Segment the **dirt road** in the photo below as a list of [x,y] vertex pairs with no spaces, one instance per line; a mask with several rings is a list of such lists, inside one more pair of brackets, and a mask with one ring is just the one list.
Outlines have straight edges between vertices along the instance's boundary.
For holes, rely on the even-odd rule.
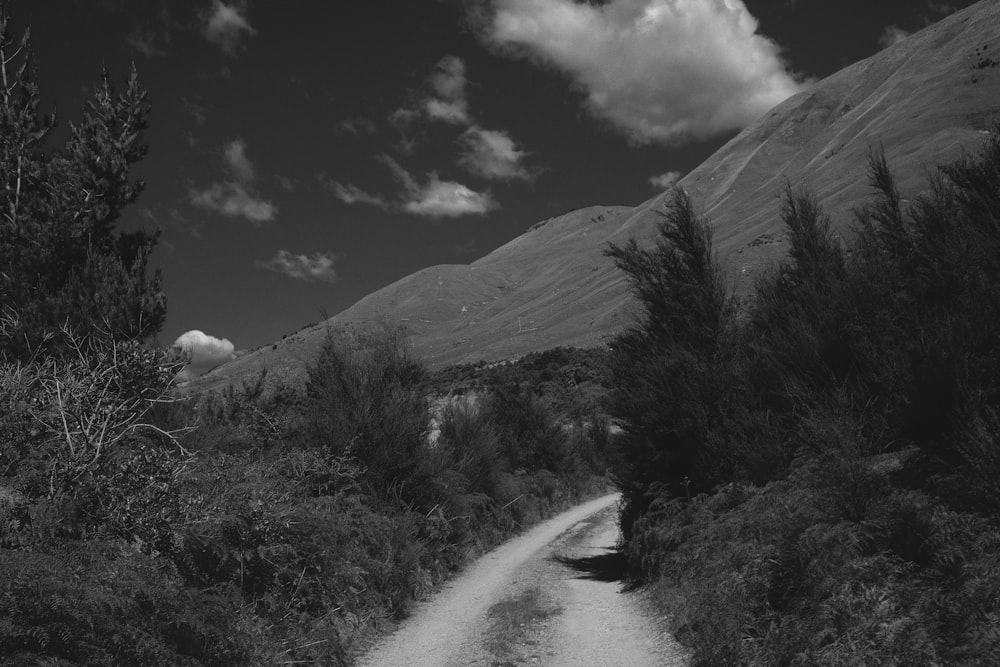
[[657,627],[639,599],[621,591],[620,566],[613,549],[618,534],[615,522],[618,495],[609,495],[579,506],[546,522],[484,556],[430,600],[416,608],[409,621],[359,661],[366,667],[432,667],[540,665],[564,666],[639,667],[657,665],[681,666],[686,664],[682,650],[670,637]]

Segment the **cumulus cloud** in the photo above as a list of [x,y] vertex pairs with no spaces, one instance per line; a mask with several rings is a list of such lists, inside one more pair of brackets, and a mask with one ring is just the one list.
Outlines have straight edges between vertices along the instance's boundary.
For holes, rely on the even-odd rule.
[[485,178],[498,180],[529,179],[532,174],[521,164],[527,153],[517,147],[513,139],[503,131],[483,129],[477,126],[472,126],[460,137],[460,142],[465,150],[458,163],[473,173]]
[[228,217],[243,218],[255,224],[259,224],[272,221],[276,218],[278,211],[277,206],[249,192],[245,184],[232,181],[227,181],[214,184],[203,190],[191,190],[190,195],[190,202],[199,207],[214,211]]
[[670,171],[662,174],[650,177],[649,182],[654,188],[661,189],[668,189],[674,186],[682,177],[682,173],[678,171]]
[[199,190],[192,189],[189,194],[191,203],[196,206],[222,214],[228,217],[243,218],[255,224],[260,224],[273,221],[277,217],[278,209],[276,205],[260,197],[255,193],[252,183],[256,175],[255,169],[247,154],[247,145],[243,139],[236,139],[226,144],[222,151],[225,164],[231,175],[231,179],[215,183],[205,189]]
[[227,339],[221,339],[206,334],[199,330],[191,330],[179,336],[172,346],[189,355],[190,361],[177,378],[181,381],[191,379],[233,358],[234,354],[234,345]]
[[775,105],[802,89],[780,59],[779,46],[756,32],[758,24],[741,0],[610,0],[599,5],[568,0],[493,0],[493,10],[487,27],[487,40],[510,53],[526,54],[565,72],[585,92],[588,109],[640,143],[657,142],[669,144],[709,137],[747,125]]
[[496,209],[497,205],[490,194],[477,192],[460,183],[440,180],[437,174],[432,173],[428,182],[418,190],[411,193],[411,198],[404,204],[404,210],[412,214],[429,217],[458,217],[468,215],[481,215]]
[[489,192],[482,193],[477,192],[458,182],[441,180],[436,172],[429,173],[427,182],[421,184],[399,164],[389,156],[383,155],[379,159],[391,169],[404,190],[404,200],[401,206],[402,210],[417,215],[434,218],[447,217],[458,217],[468,215],[483,215],[499,207]]
[[323,253],[317,252],[310,255],[296,254],[286,250],[279,250],[270,260],[259,260],[255,263],[258,267],[284,274],[292,278],[309,282],[315,281],[333,283],[337,278],[335,269],[336,257],[333,253]]
[[888,25],[884,30],[879,38],[879,46],[884,49],[894,45],[900,42],[910,35],[909,32],[895,25]]
[[218,46],[228,55],[235,56],[238,52],[244,38],[251,37],[256,34],[256,30],[251,26],[245,15],[245,7],[238,3],[230,4],[225,3],[220,0],[213,0],[212,9],[204,15],[205,23],[203,30],[206,38]]

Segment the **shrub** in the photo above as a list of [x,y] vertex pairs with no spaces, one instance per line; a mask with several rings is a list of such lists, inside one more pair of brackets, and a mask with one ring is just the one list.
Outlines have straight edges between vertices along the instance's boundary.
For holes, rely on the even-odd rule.
[[408,497],[419,491],[407,479],[419,466],[427,423],[426,409],[420,388],[425,370],[411,358],[399,331],[381,329],[363,332],[339,341],[330,337],[309,371],[302,403],[301,439],[310,446],[319,447],[332,456],[348,455],[357,459],[365,469],[367,482],[380,493],[387,494],[394,488]]
[[[783,213],[791,244],[788,262],[763,279],[742,318],[726,312],[714,344],[706,344],[705,308],[659,316],[664,308],[688,302],[692,286],[673,280],[673,261],[684,252],[684,236],[671,239],[675,250],[629,251],[630,261],[621,265],[628,275],[662,275],[637,293],[660,304],[646,304],[646,319],[616,347],[616,363],[633,374],[619,373],[614,416],[625,421],[624,462],[617,468],[630,503],[622,519],[629,530],[625,547],[635,578],[652,583],[671,616],[679,638],[694,649],[694,664],[993,664],[1000,654],[1000,635],[994,629],[1000,580],[996,469],[1000,456],[1000,355],[1000,139],[996,130],[980,154],[941,168],[928,193],[905,206],[883,155],[870,158],[873,201],[857,211],[856,237],[845,251],[830,235],[829,222],[810,196],[786,190]],[[671,404],[634,406],[622,401],[637,388]],[[669,443],[669,466],[648,466],[662,452],[655,443]],[[677,486],[680,474],[691,475],[695,496]],[[649,344],[638,357],[635,339]]]

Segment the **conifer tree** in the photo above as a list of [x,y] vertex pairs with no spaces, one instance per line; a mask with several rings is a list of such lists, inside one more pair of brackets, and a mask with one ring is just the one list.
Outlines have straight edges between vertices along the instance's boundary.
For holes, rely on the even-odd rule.
[[124,208],[137,200],[145,184],[130,177],[130,167],[147,153],[142,138],[149,114],[148,100],[133,64],[122,93],[117,90],[105,70],[78,122],[69,124],[69,137],[62,146],[53,147],[48,143],[56,123],[55,115],[41,113],[29,30],[19,39],[14,38],[8,2],[0,0],[0,325],[0,359],[21,360],[44,346],[46,353],[59,353],[58,337],[50,339],[52,332],[65,328],[85,337],[103,337],[118,341],[147,339],[159,331],[166,313],[158,274],[147,275],[148,261],[158,235],[147,231],[124,232],[114,227]]
[[716,408],[725,382],[713,371],[730,309],[712,247],[711,231],[706,221],[697,216],[686,193],[678,187],[671,196],[654,246],[646,250],[633,239],[622,245],[611,245],[606,252],[625,276],[643,311],[639,324],[616,338],[612,364],[615,388],[609,400],[610,413],[622,424],[616,475],[626,501],[621,523],[627,537],[632,523],[657,495],[682,497],[711,488],[714,481],[705,462],[708,433],[720,422]]

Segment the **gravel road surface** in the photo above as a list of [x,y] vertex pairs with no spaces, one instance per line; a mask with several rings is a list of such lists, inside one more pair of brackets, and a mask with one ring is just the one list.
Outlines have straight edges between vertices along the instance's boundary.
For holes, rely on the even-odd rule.
[[[549,520],[482,557],[428,601],[418,605],[405,623],[359,661],[365,667],[444,667],[533,665],[615,667],[640,667],[658,665],[681,667],[687,663],[683,650],[658,624],[639,596],[621,591],[620,564],[613,550],[618,534],[616,523],[617,493],[587,502]],[[497,626],[497,608],[518,608],[519,599],[530,599],[536,607],[543,604],[545,612],[515,628]]]

